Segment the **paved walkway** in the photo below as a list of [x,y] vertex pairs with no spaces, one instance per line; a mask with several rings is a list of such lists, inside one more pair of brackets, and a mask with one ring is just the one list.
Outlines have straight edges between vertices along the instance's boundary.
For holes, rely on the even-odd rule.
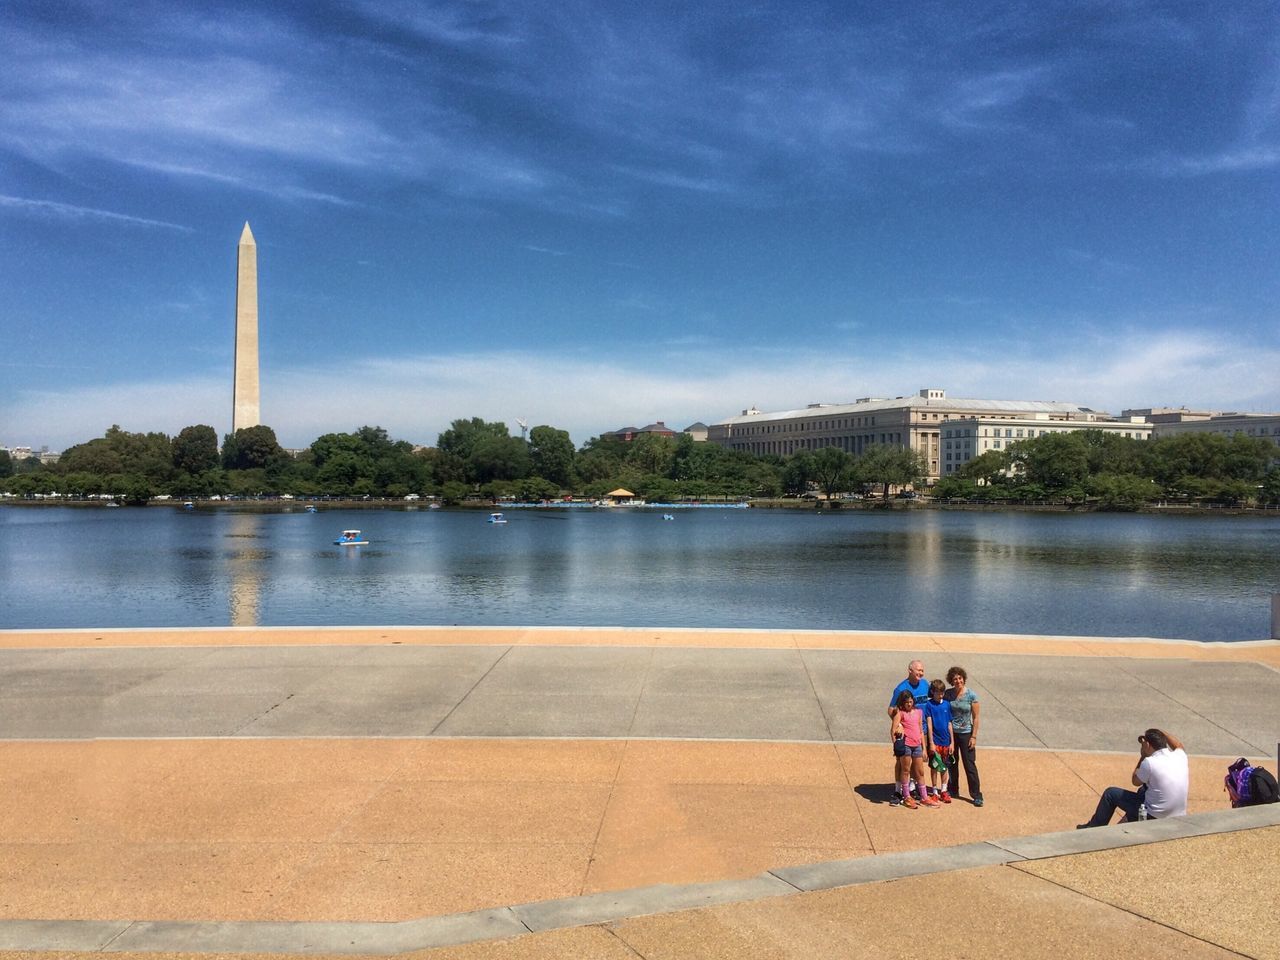
[[886,740],[885,704],[912,657],[924,658],[930,676],[941,676],[954,660],[962,660],[982,701],[983,745],[1072,750],[1130,750],[1136,732],[1154,724],[1174,731],[1203,755],[1271,753],[1280,724],[1280,670],[1260,662],[1105,656],[940,652],[922,645],[890,650],[699,648],[659,646],[385,645],[124,647],[0,649],[0,728],[8,738],[181,737],[517,737],[738,739],[880,743]]
[[[1280,718],[1279,645],[1213,646],[1032,639],[1021,654],[1012,639],[957,638],[752,633],[709,636],[682,631],[343,631],[321,632],[320,643],[298,643],[302,632],[248,631],[62,634],[0,633],[0,949],[46,942],[5,939],[6,921],[189,921],[216,922],[401,921],[664,884],[741,880],[806,864],[906,852],[1070,829],[1088,814],[1103,786],[1128,780],[1137,729],[1157,724],[1186,739],[1193,755],[1193,811],[1221,811],[1223,756],[1273,758]],[[879,885],[538,934],[508,943],[449,948],[442,956],[718,956],[722,955],[813,956],[815,909],[846,956],[890,933],[880,922],[901,887]],[[884,700],[916,654],[938,675],[957,658],[969,669],[984,706],[981,762],[987,806],[908,811],[887,806]],[[972,870],[979,903],[1026,898],[990,935],[1011,937],[1050,903],[1108,936],[1182,929],[1204,957],[1202,939],[1232,947],[1228,931],[1215,940],[1124,899],[1134,856],[1162,874],[1173,840],[1088,867],[992,866]],[[1244,833],[1187,839],[1178,877],[1190,885],[1242,883],[1249,870],[1280,871],[1274,838],[1250,859]],[[1163,905],[1182,896],[1148,880],[1141,887]],[[1106,897],[1085,881],[1115,875]],[[1252,709],[1235,708],[1242,689]]]

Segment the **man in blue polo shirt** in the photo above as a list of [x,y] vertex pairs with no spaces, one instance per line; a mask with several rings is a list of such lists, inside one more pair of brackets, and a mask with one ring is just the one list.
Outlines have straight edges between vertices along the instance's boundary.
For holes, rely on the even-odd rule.
[[[901,693],[905,691],[910,692],[918,705],[923,705],[928,699],[929,683],[925,678],[925,669],[922,661],[917,659],[911,661],[908,666],[907,678],[898,684],[894,689],[891,696],[887,713],[889,717],[893,717],[897,710],[896,703]],[[890,805],[898,805],[902,803],[902,797],[897,782],[897,768],[895,756],[894,775],[894,792],[890,800]]]

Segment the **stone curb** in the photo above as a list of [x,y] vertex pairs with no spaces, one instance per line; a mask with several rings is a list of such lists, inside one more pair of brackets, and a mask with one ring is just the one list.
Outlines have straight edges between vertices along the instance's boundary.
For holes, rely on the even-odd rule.
[[102,950],[131,925],[128,921],[0,920],[0,950],[7,951],[39,950],[44,951],[94,952]]
[[492,939],[505,939],[529,932],[515,917],[509,907],[490,910],[395,922],[135,922],[103,948],[102,952],[261,953],[308,954],[394,954]]
[[1007,851],[1017,860],[1037,860],[1164,841],[1233,832],[1261,827],[1280,825],[1280,803],[1262,806],[1220,810],[1190,815],[1185,817],[1117,824],[1106,828],[1078,830],[992,840],[987,843]]
[[1086,830],[1077,830],[776,869],[748,879],[685,885],[662,885],[399,922],[241,922],[0,920],[0,950],[12,951],[345,954],[391,954],[513,937],[532,932],[614,922],[629,918],[952,871],[1036,860],[1280,825],[1280,803]]
[[685,885],[659,885],[541,902],[513,907],[513,912],[530,930],[539,931],[609,922],[634,917],[787,895],[797,892],[797,888],[769,873],[746,879]]
[[955,846],[919,850],[776,869],[770,872],[802,891],[807,892],[948,871],[1004,864],[1026,858],[986,842],[978,842]]
[[[275,626],[108,627],[104,628],[0,628],[0,649],[8,638],[28,636],[109,636],[133,635],[142,638],[178,633],[189,636],[300,634],[358,634],[365,638],[348,640],[348,645],[380,645],[381,634],[419,634],[425,637],[453,633],[463,635],[470,633],[548,636],[559,633],[574,636],[586,633],[637,635],[667,634],[675,636],[709,634],[720,636],[779,637],[844,637],[887,641],[882,650],[900,650],[904,643],[928,644],[949,640],[991,640],[999,643],[1019,641],[1045,641],[1067,645],[1100,644],[1174,645],[1194,649],[1230,650],[1235,649],[1265,649],[1280,645],[1280,638],[1257,638],[1219,641],[1205,641],[1168,637],[1026,634],[990,632],[969,632],[766,628],[642,627],[561,625],[495,626],[477,625],[390,625],[351,626],[317,625],[305,627]],[[511,645],[514,640],[492,640],[482,645]],[[1090,656],[1078,650],[1062,656]],[[154,646],[148,642],[121,646]],[[38,649],[61,649],[56,645]],[[1009,653],[999,649],[991,653]],[[260,645],[271,646],[270,640]]]

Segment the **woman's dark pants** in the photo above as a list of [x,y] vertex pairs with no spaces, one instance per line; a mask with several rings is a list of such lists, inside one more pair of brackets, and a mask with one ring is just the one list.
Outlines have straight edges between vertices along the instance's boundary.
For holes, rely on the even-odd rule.
[[958,772],[962,763],[970,797],[976,800],[982,798],[980,780],[976,764],[976,747],[969,747],[970,733],[955,733],[955,749],[949,758],[950,770],[950,785],[952,793],[958,794],[959,783]]

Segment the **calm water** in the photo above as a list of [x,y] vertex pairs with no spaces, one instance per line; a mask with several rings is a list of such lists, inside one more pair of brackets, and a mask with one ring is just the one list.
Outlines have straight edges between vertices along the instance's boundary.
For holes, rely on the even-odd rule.
[[[1152,636],[1215,640],[1259,639],[1270,632],[1270,594],[1280,590],[1280,519],[911,512],[682,511],[670,522],[654,511],[509,511],[506,526],[489,525],[484,514],[470,511],[330,511],[269,514],[151,509],[0,508],[0,626],[12,628],[267,625],[385,625],[408,624],[589,625],[868,629]],[[362,527],[372,544],[341,549],[330,542],[343,527]]]

